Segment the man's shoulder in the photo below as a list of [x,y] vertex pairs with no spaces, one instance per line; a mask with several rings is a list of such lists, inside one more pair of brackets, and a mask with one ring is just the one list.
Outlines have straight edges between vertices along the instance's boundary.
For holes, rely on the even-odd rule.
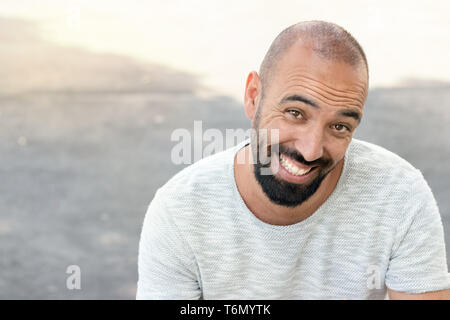
[[231,202],[234,196],[233,185],[233,165],[235,146],[202,159],[186,167],[178,172],[157,190],[153,200],[163,205],[164,209],[156,214],[171,220],[183,234],[197,228],[202,229],[208,226],[215,226],[219,220],[219,216],[224,214],[223,207],[227,204]]
[[349,146],[348,155],[350,167],[359,174],[373,175],[380,179],[384,177],[396,178],[401,179],[416,178],[421,175],[420,171],[404,158],[397,154],[379,145],[366,141],[354,138]]
[[422,205],[432,200],[432,194],[431,189],[420,170],[416,168],[409,162],[405,159],[391,151],[381,146],[368,142],[356,139],[353,140],[348,150],[348,171],[346,175],[346,196],[351,200],[348,202],[358,203],[359,206],[375,208],[380,215],[386,214],[384,218],[393,219],[399,223],[403,219],[412,218],[417,211],[416,209]]
[[420,193],[429,187],[421,171],[399,155],[379,145],[354,138],[347,152],[348,167],[347,178],[347,186],[353,190],[356,194],[369,193],[373,199],[385,199],[386,196],[393,200],[398,199],[404,199],[414,194]]
[[181,170],[173,176],[159,189],[161,193],[169,197],[194,197],[197,195],[204,195],[225,188],[230,184],[233,171],[233,163],[235,151],[238,146],[234,146],[203,158],[189,165]]

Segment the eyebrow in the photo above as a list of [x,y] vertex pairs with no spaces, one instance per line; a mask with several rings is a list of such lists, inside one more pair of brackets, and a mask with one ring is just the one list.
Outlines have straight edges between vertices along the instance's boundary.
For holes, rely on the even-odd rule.
[[[318,104],[303,96],[296,94],[285,97],[281,100],[281,104],[282,104],[293,101],[302,102],[315,108],[320,108]],[[354,118],[359,124],[361,120],[361,113],[350,109],[345,109],[347,110],[342,110],[338,112],[338,116],[342,116]]]
[[343,110],[339,112],[338,111],[338,115],[343,116],[354,118],[359,124],[361,120],[361,114],[358,112],[351,110]]
[[292,95],[285,97],[281,100],[281,104],[283,104],[287,102],[294,101],[302,102],[316,108],[319,108],[319,106],[314,102],[310,100],[305,97],[295,94],[296,95]]

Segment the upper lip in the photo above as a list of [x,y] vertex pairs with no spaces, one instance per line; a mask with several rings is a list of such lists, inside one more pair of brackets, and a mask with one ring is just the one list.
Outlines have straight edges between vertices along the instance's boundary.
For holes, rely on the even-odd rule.
[[286,160],[286,158],[297,167],[302,170],[306,170],[310,169],[310,171],[314,169],[318,165],[312,166],[308,166],[300,162],[299,162],[292,158],[286,155],[280,153],[280,156],[283,156]]

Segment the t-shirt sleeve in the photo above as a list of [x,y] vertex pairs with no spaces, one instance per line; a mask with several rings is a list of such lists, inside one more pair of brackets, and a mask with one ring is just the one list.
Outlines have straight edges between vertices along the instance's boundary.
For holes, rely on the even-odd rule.
[[386,286],[392,290],[409,293],[421,293],[446,289],[450,288],[443,227],[438,207],[431,190],[421,172],[417,170],[418,175],[411,187],[411,192],[406,202],[404,215],[398,225],[390,260],[385,279]]
[[192,251],[179,232],[171,214],[164,205],[159,189],[149,206],[145,216],[139,244],[138,267],[138,277],[136,300],[148,299],[155,300],[188,299],[192,300],[201,298],[201,292],[198,281],[195,259]]

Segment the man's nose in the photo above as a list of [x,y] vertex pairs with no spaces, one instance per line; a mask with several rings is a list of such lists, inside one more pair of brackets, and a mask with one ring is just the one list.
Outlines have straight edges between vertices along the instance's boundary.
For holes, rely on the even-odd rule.
[[321,129],[317,127],[317,128],[310,127],[305,130],[301,131],[295,143],[295,147],[303,156],[306,161],[311,162],[320,158],[323,156],[323,137],[324,139],[323,133]]

